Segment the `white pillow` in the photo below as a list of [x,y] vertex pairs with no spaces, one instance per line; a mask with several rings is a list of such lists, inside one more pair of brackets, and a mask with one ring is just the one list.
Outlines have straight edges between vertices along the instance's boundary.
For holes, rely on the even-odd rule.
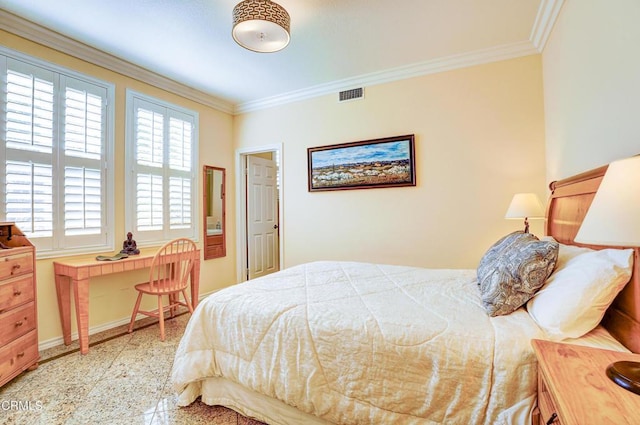
[[589,332],[599,324],[606,310],[631,278],[633,259],[633,249],[608,249],[596,250],[560,244],[557,266],[544,285],[527,304],[527,310],[533,319],[551,339],[577,338]]

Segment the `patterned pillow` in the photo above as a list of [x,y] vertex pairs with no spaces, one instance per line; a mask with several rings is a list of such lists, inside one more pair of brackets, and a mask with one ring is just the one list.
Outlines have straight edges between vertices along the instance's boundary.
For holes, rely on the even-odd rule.
[[554,241],[541,241],[533,235],[519,231],[505,236],[495,243],[485,254],[481,260],[477,270],[477,274],[483,305],[489,315],[494,316],[510,314],[528,301],[544,284],[546,280],[553,271],[558,257],[558,243]]

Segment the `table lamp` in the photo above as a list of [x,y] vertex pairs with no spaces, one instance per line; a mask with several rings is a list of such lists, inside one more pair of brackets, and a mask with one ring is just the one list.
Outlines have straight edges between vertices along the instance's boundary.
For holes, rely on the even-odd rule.
[[544,208],[538,197],[535,193],[519,193],[514,195],[506,213],[505,218],[510,219],[524,219],[524,224],[525,226],[524,233],[529,233],[529,225],[528,218],[544,218]]
[[[581,226],[575,238],[576,242],[588,244],[622,247],[640,247],[640,192],[638,184],[640,180],[640,155],[626,159],[612,162],[609,166],[597,191]],[[620,361],[609,365],[607,369],[607,376],[619,386],[640,395],[640,362]]]

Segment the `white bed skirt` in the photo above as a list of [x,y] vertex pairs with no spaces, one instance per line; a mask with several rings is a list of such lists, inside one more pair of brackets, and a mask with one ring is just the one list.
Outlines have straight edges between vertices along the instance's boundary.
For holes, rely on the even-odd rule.
[[[253,391],[243,386],[223,378],[215,377],[202,381],[202,393],[201,402],[211,406],[223,406],[231,409],[247,417],[256,419],[270,425],[333,425],[332,423],[301,411],[280,401]],[[512,418],[518,423],[524,425],[531,425],[531,406],[535,404],[535,396],[524,400],[513,411]]]
[[276,399],[263,395],[224,378],[215,377],[202,381],[202,394],[201,401],[210,406],[220,405],[230,408],[247,417],[256,419],[271,425],[330,425],[331,423],[312,415],[303,412]]

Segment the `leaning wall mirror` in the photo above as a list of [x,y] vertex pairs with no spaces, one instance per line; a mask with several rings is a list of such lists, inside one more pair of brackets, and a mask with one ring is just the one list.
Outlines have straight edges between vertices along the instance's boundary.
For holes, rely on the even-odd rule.
[[222,257],[226,256],[225,201],[225,169],[223,168],[208,166],[204,166],[204,185],[203,201],[204,209],[203,213],[204,221],[204,260]]

